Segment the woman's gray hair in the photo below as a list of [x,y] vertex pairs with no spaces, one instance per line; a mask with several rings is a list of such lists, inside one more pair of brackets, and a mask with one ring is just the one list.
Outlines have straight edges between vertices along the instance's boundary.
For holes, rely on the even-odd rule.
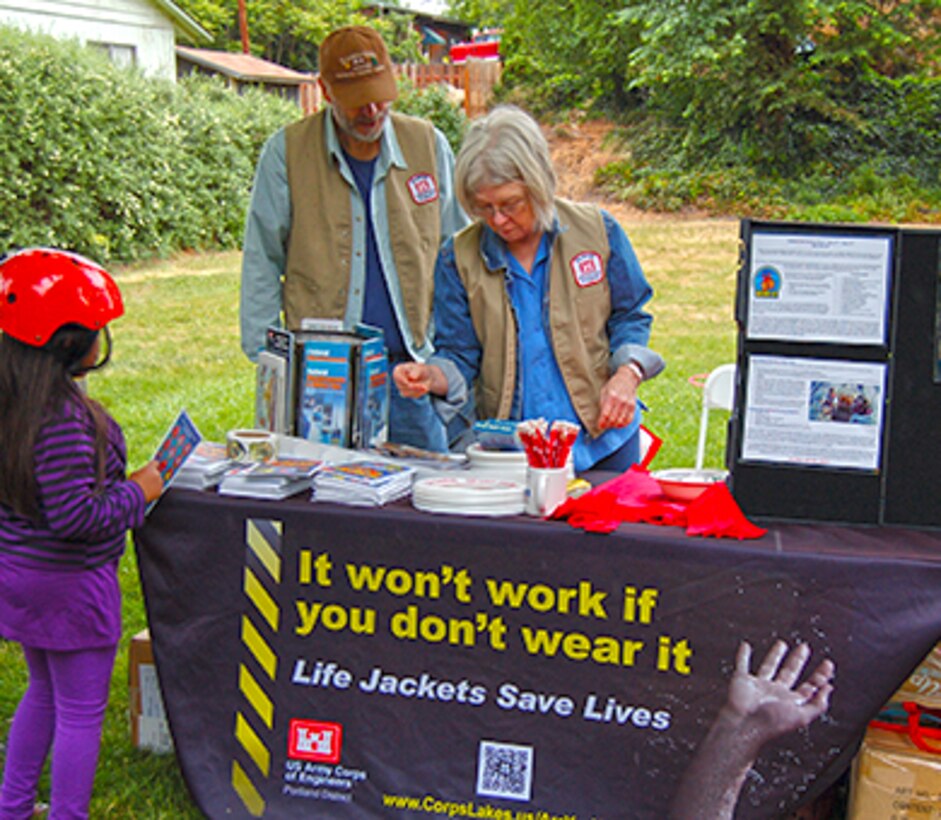
[[556,180],[547,142],[536,122],[520,108],[512,105],[501,105],[471,123],[457,157],[455,169],[456,191],[458,199],[467,214],[475,215],[475,196],[484,187],[497,186],[512,182],[521,182],[526,187],[532,203],[538,227],[544,231],[551,228],[554,215],[554,199]]

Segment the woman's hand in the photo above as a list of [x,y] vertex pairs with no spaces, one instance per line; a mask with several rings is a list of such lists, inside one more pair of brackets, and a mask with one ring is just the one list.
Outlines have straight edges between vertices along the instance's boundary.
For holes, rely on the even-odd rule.
[[159,498],[163,490],[164,484],[163,479],[156,460],[150,460],[145,466],[130,474],[129,479],[140,486],[148,503]]
[[397,388],[403,397],[410,398],[419,398],[429,393],[439,396],[446,396],[448,388],[448,382],[442,370],[435,365],[412,362],[397,365],[393,370],[393,379]]
[[623,365],[611,376],[602,389],[600,399],[600,410],[598,424],[601,429],[626,427],[633,420],[636,409],[636,394],[641,381],[636,372],[628,365]]

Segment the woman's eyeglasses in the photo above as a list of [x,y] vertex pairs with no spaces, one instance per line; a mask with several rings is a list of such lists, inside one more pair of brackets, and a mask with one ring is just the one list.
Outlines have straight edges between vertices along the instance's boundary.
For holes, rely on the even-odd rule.
[[475,211],[476,215],[488,221],[495,219],[499,214],[507,218],[513,218],[521,211],[528,201],[527,196],[518,196],[497,204],[475,205]]

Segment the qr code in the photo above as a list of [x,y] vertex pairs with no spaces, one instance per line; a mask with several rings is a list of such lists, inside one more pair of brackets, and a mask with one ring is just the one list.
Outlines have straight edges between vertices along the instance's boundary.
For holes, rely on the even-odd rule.
[[533,747],[482,741],[479,750],[477,782],[477,794],[483,796],[496,797],[527,801],[531,799],[533,768]]

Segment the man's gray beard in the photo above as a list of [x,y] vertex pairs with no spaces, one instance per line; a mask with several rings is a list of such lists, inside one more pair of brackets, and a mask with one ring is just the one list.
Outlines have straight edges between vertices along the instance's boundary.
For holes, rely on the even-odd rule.
[[381,125],[376,130],[375,134],[364,135],[356,131],[351,122],[334,106],[333,111],[334,120],[338,128],[345,134],[358,142],[369,143],[377,142],[381,138],[385,123],[388,118],[388,112],[386,112]]

